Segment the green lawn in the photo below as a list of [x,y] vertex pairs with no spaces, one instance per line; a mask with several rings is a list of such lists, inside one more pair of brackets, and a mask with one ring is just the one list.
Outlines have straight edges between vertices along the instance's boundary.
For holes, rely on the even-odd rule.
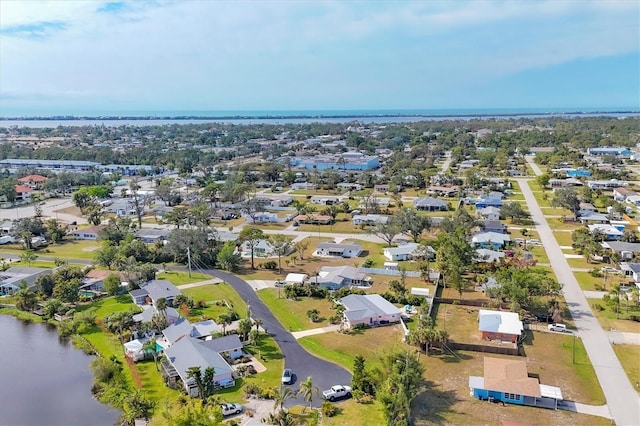
[[606,282],[605,284],[604,276],[596,277],[592,276],[590,272],[573,272],[582,290],[593,291],[603,291],[603,287],[606,283],[606,288],[610,289],[612,285],[625,283],[629,279],[625,279],[623,275],[613,274],[608,274]]
[[[602,299],[586,299],[591,307],[594,314],[599,321],[604,330],[608,330],[612,329],[625,332],[640,333],[640,322],[632,321],[628,319],[630,315],[640,315],[640,307],[636,306],[634,307],[632,302],[627,303],[621,298],[620,307],[620,311],[618,315],[615,311],[615,308],[610,306]],[[605,309],[602,310],[592,308],[594,305],[598,305]]]
[[215,278],[209,275],[193,271],[190,278],[188,272],[178,271],[162,271],[157,274],[157,279],[162,279],[167,280],[177,286],[208,280]]
[[613,348],[625,371],[631,383],[638,392],[640,392],[640,387],[638,387],[638,383],[640,383],[640,346],[636,345],[622,345],[618,344],[613,346]]
[[201,309],[192,309],[189,316],[194,318],[203,316],[214,319],[222,313],[227,312],[227,307],[223,304],[217,304],[214,302],[223,301],[227,301],[233,310],[242,318],[246,318],[247,307],[246,303],[229,283],[220,283],[218,284],[209,284],[182,290],[182,293],[193,298],[194,301],[197,302],[202,300],[208,302],[207,308]]
[[572,238],[572,232],[560,231],[554,231],[554,236],[560,246],[572,246],[573,241]]
[[599,267],[599,264],[595,263],[588,263],[585,258],[567,258],[566,260],[571,268],[584,268],[591,269],[595,267]]
[[[35,250],[35,254],[39,256],[56,257],[67,260],[68,259],[73,259],[94,260],[94,251],[102,246],[99,241],[94,241],[66,240],[61,244],[51,244],[44,248]],[[0,253],[8,253],[20,255],[24,252],[21,245],[13,244],[0,248]]]
[[[334,310],[330,310],[331,304],[327,299],[319,299],[307,297],[301,298],[297,300],[286,299],[284,296],[284,291],[272,288],[259,290],[257,294],[262,301],[276,317],[283,327],[291,331],[301,331],[306,329],[319,328],[329,325],[328,318],[336,314]],[[314,323],[309,320],[306,316],[306,312],[312,309],[317,309],[320,313],[321,320]],[[278,296],[280,292],[280,299]]]

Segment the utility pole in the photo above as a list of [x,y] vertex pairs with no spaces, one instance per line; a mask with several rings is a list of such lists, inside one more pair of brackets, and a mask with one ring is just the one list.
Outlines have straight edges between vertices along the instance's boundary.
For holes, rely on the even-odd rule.
[[187,249],[188,267],[188,275],[190,279],[192,275],[191,261],[190,246],[188,246]]

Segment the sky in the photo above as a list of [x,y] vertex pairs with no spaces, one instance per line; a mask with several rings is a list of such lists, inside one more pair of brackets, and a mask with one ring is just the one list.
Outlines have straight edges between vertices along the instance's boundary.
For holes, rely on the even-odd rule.
[[522,110],[542,108],[629,108],[640,109],[640,2],[635,0],[437,1],[189,1],[42,1],[0,0],[0,116],[111,113],[159,111],[240,111],[446,109],[512,108]]

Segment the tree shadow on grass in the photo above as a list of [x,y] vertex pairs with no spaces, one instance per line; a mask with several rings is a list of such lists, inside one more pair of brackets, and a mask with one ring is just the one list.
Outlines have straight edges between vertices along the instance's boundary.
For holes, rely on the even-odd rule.
[[473,359],[473,357],[467,354],[449,349],[442,347],[444,348],[432,348],[429,354],[429,358],[436,358],[441,360],[446,363],[458,363],[465,360]]
[[449,424],[450,422],[444,414],[451,411],[454,404],[460,401],[455,390],[440,390],[438,384],[430,381],[425,381],[425,390],[416,396],[411,405],[412,411],[412,417],[422,419],[428,419],[429,423],[438,424]]

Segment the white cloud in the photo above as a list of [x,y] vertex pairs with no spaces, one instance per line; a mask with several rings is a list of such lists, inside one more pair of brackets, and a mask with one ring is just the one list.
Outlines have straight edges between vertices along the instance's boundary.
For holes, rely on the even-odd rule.
[[196,101],[201,105],[249,107],[252,100],[266,104],[283,99],[300,102],[329,101],[334,97],[362,96],[372,91],[407,93],[416,86],[427,94],[431,83],[441,90],[473,84],[480,80],[496,78],[534,68],[542,68],[578,59],[638,52],[638,3],[633,1],[449,2],[227,2],[187,1],[154,3],[128,2],[126,9],[111,13],[96,12],[108,2],[76,1],[44,2],[0,1],[0,29],[52,21],[67,23],[65,28],[40,39],[0,36],[0,90],[4,94],[32,96],[38,94],[66,99],[90,98],[139,103]]

